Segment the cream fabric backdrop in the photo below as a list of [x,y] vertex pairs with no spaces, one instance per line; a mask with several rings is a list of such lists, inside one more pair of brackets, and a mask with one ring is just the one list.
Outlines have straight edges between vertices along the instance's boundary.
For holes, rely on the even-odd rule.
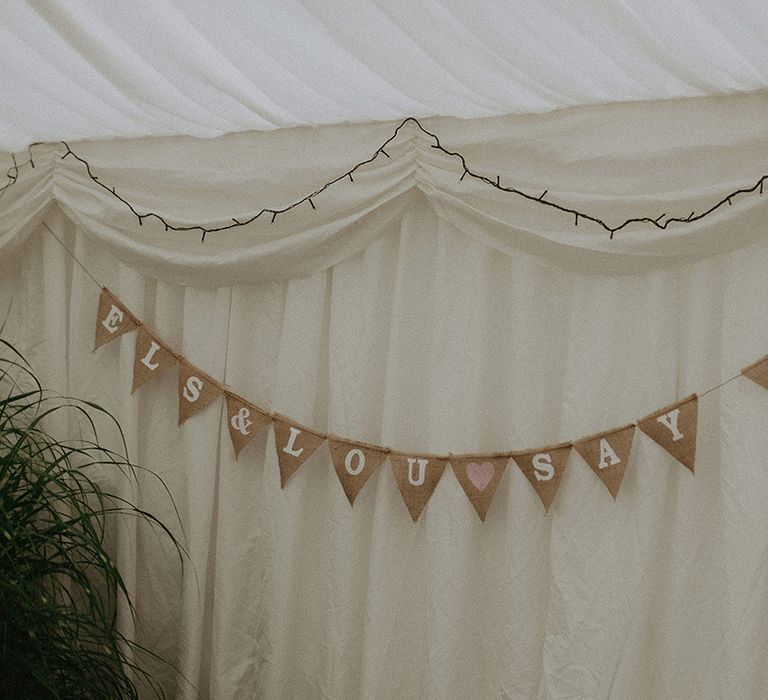
[[[121,419],[133,458],[164,477],[178,505],[195,574],[180,568],[148,532],[122,531],[114,544],[138,603],[140,639],[179,666],[203,698],[763,698],[766,689],[768,480],[768,393],[742,378],[701,399],[697,469],[694,476],[639,433],[617,503],[575,453],[548,517],[524,476],[510,463],[485,524],[480,522],[452,474],[445,473],[420,522],[412,524],[387,465],[377,472],[350,509],[323,446],[281,491],[271,430],[235,460],[219,403],[177,428],[173,372],[130,395],[134,339],[129,335],[91,354],[98,290],[39,223],[40,215],[95,275],[178,351],[241,395],[322,430],[400,448],[446,453],[542,446],[626,423],[681,396],[713,386],[768,350],[768,240],[765,235],[765,198],[746,196],[702,224],[657,232],[639,226],[608,242],[604,233],[467,180],[420,135],[399,141],[365,173],[317,198],[316,206],[207,240],[133,222],[50,145],[0,201],[0,302],[14,301],[7,331],[52,387],[103,403]],[[685,214],[764,174],[763,96],[639,105],[467,123],[439,119],[425,123],[451,148],[467,153],[469,165],[516,185],[617,219],[647,213]],[[186,221],[225,221],[227,216],[292,201],[373,153],[395,124],[240,135],[202,143],[187,139],[75,144],[104,181],[138,204]],[[172,512],[157,485],[147,480],[140,494],[143,504],[171,520]],[[173,698],[197,697],[188,686],[163,675]]]

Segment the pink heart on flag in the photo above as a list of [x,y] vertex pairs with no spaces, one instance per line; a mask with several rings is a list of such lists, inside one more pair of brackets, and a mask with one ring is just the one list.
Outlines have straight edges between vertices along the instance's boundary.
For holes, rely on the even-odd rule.
[[467,476],[475,487],[480,491],[484,491],[493,478],[495,471],[494,465],[490,462],[484,462],[480,464],[476,462],[472,462],[467,465],[466,470]]

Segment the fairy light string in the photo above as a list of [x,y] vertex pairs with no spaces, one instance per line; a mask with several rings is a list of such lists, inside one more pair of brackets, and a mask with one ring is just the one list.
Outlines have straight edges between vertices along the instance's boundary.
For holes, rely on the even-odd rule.
[[[763,175],[751,186],[734,190],[701,212],[692,211],[686,216],[668,216],[666,212],[653,216],[630,217],[617,224],[610,224],[599,217],[546,198],[549,188],[540,193],[531,193],[512,186],[503,185],[500,173],[491,177],[472,170],[464,155],[443,146],[439,136],[426,128],[414,117],[407,117],[397,126],[392,134],[367,158],[357,163],[353,167],[288,205],[280,207],[265,207],[245,217],[228,217],[229,223],[211,227],[193,223],[175,224],[157,212],[142,209],[121,195],[114,185],[105,184],[93,170],[90,163],[73,149],[66,141],[62,141],[65,151],[61,156],[62,160],[69,158],[79,163],[90,180],[110,196],[122,203],[136,219],[139,225],[143,225],[145,220],[154,220],[160,223],[166,231],[185,232],[198,231],[203,242],[208,234],[222,232],[249,225],[265,215],[274,223],[279,215],[308,204],[312,210],[316,210],[315,200],[328,189],[344,181],[354,184],[354,174],[381,156],[392,158],[385,149],[395,140],[406,125],[411,124],[433,141],[430,147],[457,161],[461,167],[460,182],[468,177],[500,191],[573,217],[573,225],[578,226],[581,220],[591,222],[607,233],[612,240],[615,234],[632,225],[646,224],[664,230],[673,224],[687,224],[699,221],[719,210],[723,206],[732,206],[734,197],[757,193],[762,196],[767,174]],[[18,181],[21,169],[26,166],[35,167],[32,155],[32,147],[44,144],[36,143],[27,147],[28,159],[20,164],[16,155],[12,155],[13,163],[6,173],[6,184],[0,187],[0,199],[5,191]]]

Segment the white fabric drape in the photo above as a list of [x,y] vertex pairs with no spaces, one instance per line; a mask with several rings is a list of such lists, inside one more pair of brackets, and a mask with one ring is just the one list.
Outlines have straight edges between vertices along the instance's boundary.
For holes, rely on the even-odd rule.
[[201,0],[161,0],[130,5],[60,0],[51,3],[17,0],[0,4],[0,90],[5,97],[0,113],[0,148],[19,149],[34,141],[186,134],[201,137],[257,129],[397,119],[403,115],[471,118],[537,112],[588,104],[728,94],[768,88],[768,20],[761,0],[741,0],[736,4],[690,0],[592,3],[488,0],[478,4],[457,0],[357,0],[354,4],[311,0],[249,3],[221,0],[213,6]]
[[[766,572],[768,392],[742,378],[701,399],[697,471],[692,475],[643,435],[636,436],[630,466],[617,501],[575,454],[549,516],[517,467],[509,466],[485,523],[480,522],[452,474],[446,472],[419,523],[411,523],[387,464],[378,471],[350,509],[323,446],[281,491],[271,430],[235,460],[219,403],[177,428],[173,372],[130,395],[134,337],[128,335],[91,354],[98,289],[40,225],[40,216],[94,274],[175,349],[243,396],[321,430],[403,449],[448,453],[536,447],[623,424],[676,399],[716,384],[768,350],[766,202],[755,193],[696,226],[629,230],[609,243],[606,234],[458,177],[462,172],[413,134],[351,183],[341,183],[304,209],[206,240],[135,222],[51,145],[0,201],[0,303],[14,299],[7,331],[53,388],[100,402],[120,417],[134,459],[160,473],[176,499],[195,572],[180,569],[147,531],[125,531],[115,544],[138,603],[138,638],[177,665],[204,698],[761,698],[765,695],[768,616]],[[452,148],[469,153],[469,165],[610,217],[693,210],[764,174],[758,150],[766,144],[754,117],[766,105],[752,97],[587,110],[573,114],[462,123],[439,119],[427,124]],[[185,139],[72,145],[125,198],[179,220],[213,222],[299,197],[373,152],[393,128],[381,125],[233,136],[201,144]],[[172,509],[149,479],[140,494],[143,505],[172,520]],[[195,698],[193,690],[167,672],[162,676],[172,697]]]
[[[86,168],[57,143],[31,147],[35,167],[20,165],[20,184],[3,192],[0,243],[6,250],[23,240],[39,212],[53,200],[120,258],[166,280],[181,284],[250,283],[310,274],[358,253],[387,232],[421,191],[440,217],[456,222],[467,235],[502,252],[579,270],[637,272],[739,247],[762,237],[764,201],[759,195],[741,196],[702,221],[661,230],[643,225],[627,226],[610,241],[606,231],[586,221],[574,227],[574,217],[502,192],[463,175],[460,161],[432,148],[435,140],[408,122],[377,159],[314,198],[315,212],[308,203],[281,216],[273,224],[269,213],[245,227],[209,235],[202,246],[199,233],[166,231],[156,220],[144,219],[142,227],[123,203],[87,178]],[[424,120],[424,125],[448,150],[464,153],[471,169],[501,183],[550,200],[598,216],[614,226],[632,216],[683,216],[704,210],[738,188],[752,187],[765,172],[766,137],[762,123],[768,104],[768,94],[595,107],[542,115],[466,121],[446,119]],[[139,212],[158,212],[173,224],[215,227],[242,220],[264,208],[279,209],[309,194],[368,158],[396,131],[397,123],[229,135],[212,141],[183,138],[73,143],[72,149],[87,160],[100,182],[134,204]],[[21,151],[16,161],[25,163],[30,154]]]

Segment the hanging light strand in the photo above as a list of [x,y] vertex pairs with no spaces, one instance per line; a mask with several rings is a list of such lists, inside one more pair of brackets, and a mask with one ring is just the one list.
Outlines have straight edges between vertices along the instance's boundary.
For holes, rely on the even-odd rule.
[[[133,214],[140,226],[147,220],[154,219],[164,226],[165,231],[188,232],[200,232],[203,242],[208,234],[221,232],[249,225],[264,215],[271,215],[270,220],[273,224],[278,216],[308,203],[313,211],[317,210],[314,200],[331,187],[347,179],[351,185],[355,182],[353,175],[360,169],[376,160],[381,155],[392,158],[385,149],[398,137],[400,132],[407,124],[411,124],[432,140],[431,148],[459,161],[461,168],[460,182],[469,177],[501,191],[573,217],[573,225],[578,227],[580,220],[592,222],[609,234],[610,240],[618,232],[632,225],[647,224],[663,230],[674,224],[685,224],[699,221],[712,214],[725,205],[733,205],[733,198],[757,192],[762,196],[764,182],[768,179],[768,175],[763,175],[751,186],[732,191],[710,207],[698,213],[692,211],[685,217],[661,215],[632,217],[613,225],[596,216],[545,198],[549,189],[540,194],[532,194],[517,188],[501,184],[501,174],[491,177],[473,171],[461,153],[449,150],[443,146],[438,135],[428,130],[415,117],[408,117],[397,126],[391,136],[378,147],[372,155],[310,193],[283,207],[267,207],[244,217],[229,217],[230,223],[214,227],[207,227],[200,224],[175,224],[156,212],[149,210],[141,210],[120,194],[115,187],[104,184],[93,171],[89,162],[73,150],[66,141],[62,141],[65,151],[61,159],[71,158],[82,165],[89,179],[108,194],[121,202]],[[0,199],[8,188],[17,182],[22,167],[27,166],[35,167],[32,157],[32,147],[42,144],[36,143],[27,148],[28,160],[20,164],[13,155],[13,163],[6,173],[7,183],[0,188]]]

